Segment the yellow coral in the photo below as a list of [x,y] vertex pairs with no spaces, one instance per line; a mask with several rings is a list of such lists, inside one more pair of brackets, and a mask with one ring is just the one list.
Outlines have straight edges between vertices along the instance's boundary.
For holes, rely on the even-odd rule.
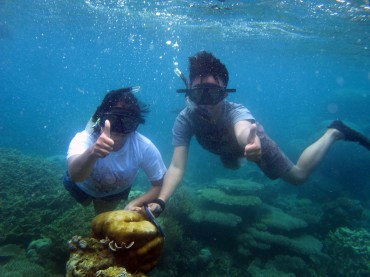
[[117,265],[125,267],[130,272],[149,272],[158,262],[162,253],[164,243],[164,239],[154,224],[149,221],[141,214],[137,212],[124,210],[119,210],[117,211],[105,212],[95,217],[92,223],[93,236],[104,241],[109,241],[117,261]]

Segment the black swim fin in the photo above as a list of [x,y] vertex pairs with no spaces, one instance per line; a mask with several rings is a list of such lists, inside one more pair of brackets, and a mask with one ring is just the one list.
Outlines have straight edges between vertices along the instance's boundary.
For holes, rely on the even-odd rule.
[[358,143],[370,151],[370,139],[366,137],[362,134],[359,132],[352,129],[339,120],[334,120],[328,127],[328,128],[332,128],[337,130],[341,132],[344,136],[344,140],[356,142]]

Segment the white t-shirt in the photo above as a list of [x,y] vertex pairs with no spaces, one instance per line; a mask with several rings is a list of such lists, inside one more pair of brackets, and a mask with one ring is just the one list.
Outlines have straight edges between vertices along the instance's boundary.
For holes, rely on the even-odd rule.
[[[166,171],[166,169],[160,153],[153,143],[147,138],[137,132],[131,132],[128,136],[126,141],[121,149],[115,152],[111,152],[108,156],[97,160],[94,165],[92,172],[89,177],[82,182],[76,183],[79,188],[88,194],[94,197],[103,197],[120,193],[130,188],[135,179],[140,168],[144,170],[150,181],[156,181],[162,179]],[[76,134],[70,143],[67,155],[67,159],[72,156],[82,154],[95,143],[99,136],[95,133],[91,134],[85,130]]]

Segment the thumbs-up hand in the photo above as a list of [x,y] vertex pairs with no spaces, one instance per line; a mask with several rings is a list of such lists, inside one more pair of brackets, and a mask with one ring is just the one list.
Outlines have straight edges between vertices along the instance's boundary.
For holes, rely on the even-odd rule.
[[110,137],[110,124],[109,120],[105,120],[104,130],[95,143],[93,149],[94,154],[100,158],[103,158],[113,151],[113,148],[114,142]]
[[256,134],[257,127],[255,123],[251,124],[250,131],[248,138],[247,143],[244,149],[244,155],[246,159],[252,161],[256,161],[260,160],[261,156],[261,146],[260,141],[257,135]]

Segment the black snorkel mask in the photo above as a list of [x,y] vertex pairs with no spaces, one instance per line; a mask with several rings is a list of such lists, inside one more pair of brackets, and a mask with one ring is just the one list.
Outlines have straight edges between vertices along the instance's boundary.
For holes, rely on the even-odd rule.
[[236,92],[236,89],[227,89],[216,84],[207,83],[204,83],[197,85],[190,89],[180,89],[176,91],[179,93],[186,93],[186,97],[187,95],[191,101],[197,105],[211,105],[213,106],[217,104],[227,97],[228,93],[231,92]]
[[183,81],[187,88],[185,89],[178,89],[177,92],[180,93],[185,93],[188,98],[196,105],[210,105],[214,106],[226,98],[229,92],[236,92],[236,89],[228,89],[213,83],[205,83],[199,84],[190,89],[190,83],[183,73],[176,67],[175,72]]
[[103,113],[97,122],[101,128],[104,128],[105,122],[107,120],[109,120],[111,128],[111,132],[114,132],[122,134],[128,134],[136,130],[141,122],[137,115],[135,115],[132,111],[121,108],[115,107],[117,108],[112,108],[109,112]]

